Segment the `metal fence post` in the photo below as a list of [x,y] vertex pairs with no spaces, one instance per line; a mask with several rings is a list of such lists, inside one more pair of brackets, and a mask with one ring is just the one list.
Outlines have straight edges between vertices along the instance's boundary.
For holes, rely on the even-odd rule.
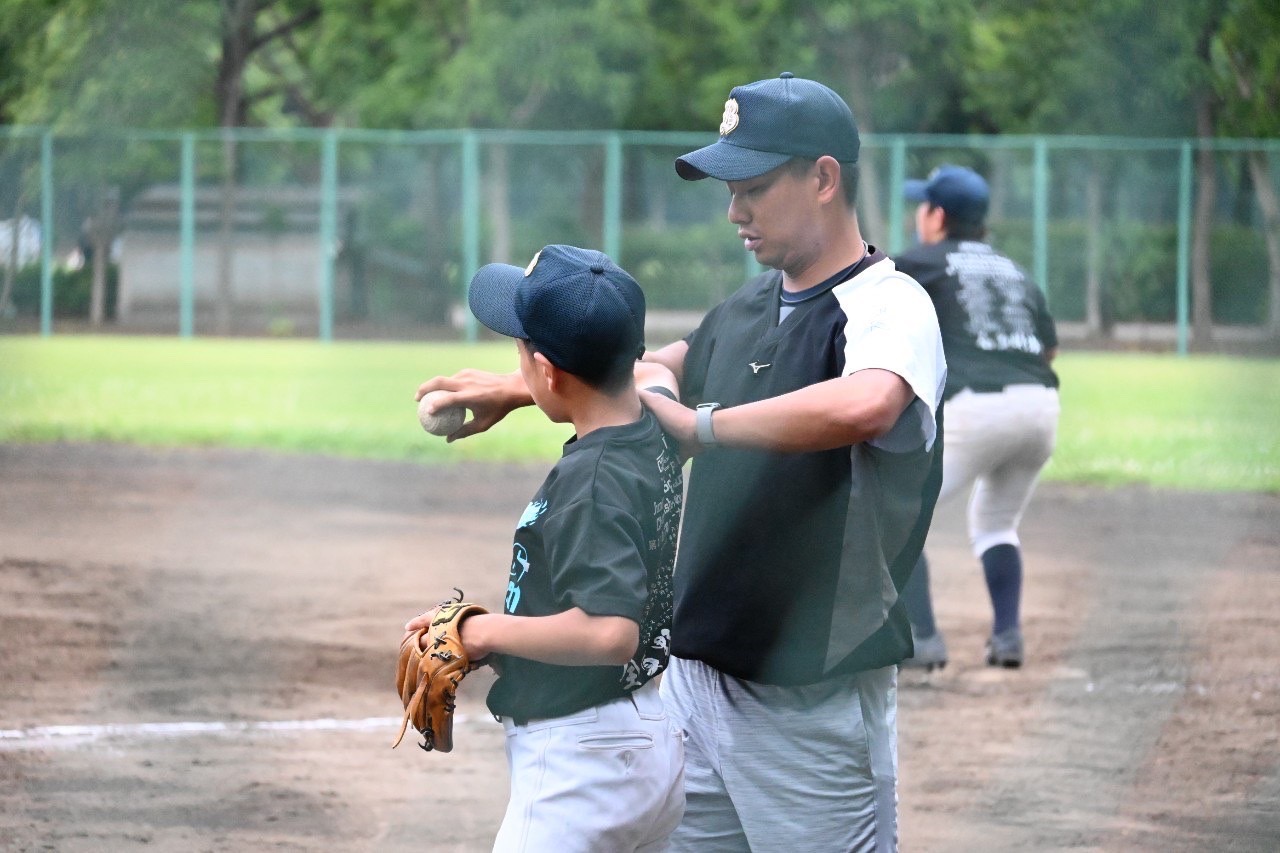
[[1034,274],[1037,282],[1043,290],[1047,299],[1050,292],[1048,273],[1048,185],[1047,140],[1043,137],[1036,137],[1034,144],[1034,185],[1033,244]]
[[181,150],[180,246],[180,262],[179,303],[180,337],[191,338],[194,333],[194,222],[195,168],[195,138],[193,133],[187,132],[182,135]]
[[605,163],[602,235],[603,251],[616,263],[621,264],[622,225],[621,227],[622,202],[623,149],[620,135],[615,132],[609,134],[605,147]]
[[893,256],[903,250],[905,244],[904,223],[904,206],[903,189],[906,178],[906,139],[900,135],[894,138],[891,151],[889,245],[889,253]]
[[1192,145],[1184,141],[1181,146],[1178,206],[1177,285],[1177,355],[1186,357],[1188,350],[1189,290],[1190,238],[1192,211]]
[[475,131],[467,130],[462,133],[462,247],[463,264],[461,286],[464,309],[464,329],[466,342],[475,342],[479,336],[475,319],[469,310],[465,310],[470,281],[479,268],[480,245],[479,162],[479,146]]
[[[51,131],[46,130],[42,136],[41,151],[41,215],[42,219],[41,250],[41,276],[40,301],[41,335],[47,337],[52,334],[53,285],[52,281],[54,228],[53,205],[53,140]],[[15,227],[14,240],[18,236]]]
[[319,278],[319,339],[329,343],[333,338],[334,269],[336,254],[337,190],[338,182],[338,143],[336,130],[330,128],[323,136],[321,150],[321,190],[319,228],[320,255]]

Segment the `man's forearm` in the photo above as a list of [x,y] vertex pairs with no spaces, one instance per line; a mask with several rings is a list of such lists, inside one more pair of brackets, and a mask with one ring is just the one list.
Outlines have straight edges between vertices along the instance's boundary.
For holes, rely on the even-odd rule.
[[888,432],[915,396],[904,380],[889,371],[876,370],[815,384],[781,396],[713,412],[712,424],[716,442],[730,447],[747,447],[786,452],[808,452],[836,448],[878,438]]

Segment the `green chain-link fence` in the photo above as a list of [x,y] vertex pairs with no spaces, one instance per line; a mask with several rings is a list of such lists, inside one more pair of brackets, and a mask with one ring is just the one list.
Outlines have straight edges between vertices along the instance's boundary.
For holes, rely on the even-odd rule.
[[[725,220],[727,194],[718,182],[681,182],[671,166],[676,156],[713,139],[704,133],[318,130],[64,133],[21,126],[0,131],[0,329],[53,331],[98,327],[189,335],[216,333],[473,339],[478,330],[465,309],[465,284],[479,265],[494,260],[522,264],[546,242],[599,246],[634,273],[646,289],[655,323],[667,323],[674,334],[738,285],[755,267]],[[865,237],[892,252],[910,245],[912,207],[901,199],[901,183],[947,161],[971,165],[988,177],[993,193],[989,223],[994,243],[1024,265],[1044,286],[1066,337],[1188,347],[1197,281],[1209,282],[1211,333],[1220,339],[1280,340],[1280,141],[1047,137],[873,136],[863,140],[859,210]]]

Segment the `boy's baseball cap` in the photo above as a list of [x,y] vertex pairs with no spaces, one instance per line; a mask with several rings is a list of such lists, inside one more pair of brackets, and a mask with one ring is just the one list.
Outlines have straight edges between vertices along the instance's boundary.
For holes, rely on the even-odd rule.
[[503,264],[490,264],[481,268],[471,280],[468,299],[473,314],[487,327],[500,334],[529,341],[557,367],[588,380],[604,379],[615,369],[642,356],[646,301],[636,280],[601,252],[564,245],[549,245],[540,250],[526,268]]
[[926,179],[907,180],[904,185],[904,195],[907,200],[917,202],[927,202],[944,210],[948,219],[967,222],[980,223],[987,214],[989,202],[989,189],[986,181],[971,168],[947,164],[935,168]]
[[723,114],[719,141],[676,159],[675,168],[680,177],[691,181],[710,177],[724,181],[746,180],[760,176],[796,157],[814,159],[828,154],[842,164],[854,164],[858,160],[860,141],[853,115],[843,99],[826,85],[785,72],[781,76],[733,88]]

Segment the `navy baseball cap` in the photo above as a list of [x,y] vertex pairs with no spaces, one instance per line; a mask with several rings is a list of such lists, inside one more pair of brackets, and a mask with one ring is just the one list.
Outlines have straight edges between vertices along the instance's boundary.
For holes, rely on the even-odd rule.
[[947,164],[934,169],[926,180],[915,179],[906,181],[904,185],[904,195],[907,200],[917,202],[928,202],[932,205],[943,209],[948,219],[977,223],[982,221],[987,214],[989,202],[989,189],[985,180],[971,168]]
[[530,341],[557,367],[588,380],[604,379],[623,364],[633,362],[644,353],[645,297],[635,279],[601,252],[564,245],[549,245],[540,250],[526,268],[503,264],[490,264],[481,268],[471,280],[468,297],[470,308],[480,322],[499,334]]
[[675,160],[676,172],[685,180],[698,180],[709,177],[724,181],[739,181],[758,177],[797,157],[815,160],[827,154],[843,164],[854,164],[858,160],[860,141],[853,115],[843,99],[826,85],[785,72],[781,76],[733,88],[725,105],[718,141]]

